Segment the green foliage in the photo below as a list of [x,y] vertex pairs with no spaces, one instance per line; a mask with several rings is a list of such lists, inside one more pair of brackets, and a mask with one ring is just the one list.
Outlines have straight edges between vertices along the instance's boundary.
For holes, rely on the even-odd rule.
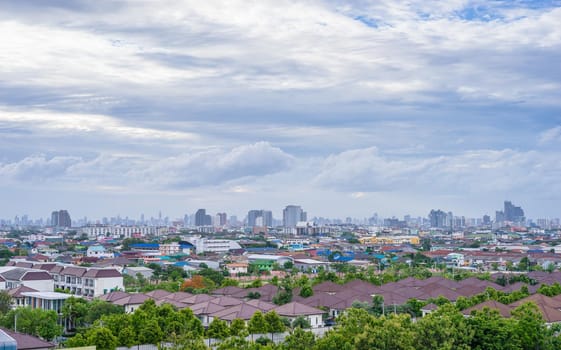
[[308,331],[303,330],[303,329],[298,327],[294,329],[294,331],[286,337],[282,345],[282,349],[289,350],[307,350],[312,349],[315,344],[315,338],[314,334]]
[[207,337],[210,338],[218,339],[222,340],[227,338],[230,334],[230,330],[226,322],[217,318],[214,318],[210,324],[207,330]]
[[248,335],[247,327],[245,321],[240,319],[235,319],[231,322],[230,327],[230,333],[232,336],[239,337],[244,337]]
[[96,349],[103,350],[113,350],[117,347],[118,343],[118,339],[108,328],[104,327],[97,327],[92,329],[88,332],[87,341],[88,345],[95,345]]
[[264,319],[267,325],[266,327],[268,332],[273,333],[280,333],[285,331],[285,326],[282,320],[278,314],[274,311],[269,311],[264,315]]
[[252,316],[249,321],[248,326],[248,330],[250,334],[256,334],[267,333],[268,331],[268,326],[266,321],[263,315],[260,311],[256,311]]
[[306,317],[302,316],[299,316],[291,322],[293,323],[290,325],[294,328],[298,328],[307,329],[311,328],[310,322],[309,321]]
[[306,298],[314,295],[313,290],[311,286],[310,285],[306,285],[302,287],[300,291],[299,296]]
[[6,313],[1,321],[2,325],[7,328],[14,329],[15,318],[17,314],[17,331],[23,333],[29,334],[40,337],[44,339],[51,340],[58,336],[62,335],[63,327],[58,324],[58,316],[55,311],[39,309],[23,308],[17,308]]
[[1,292],[0,290],[0,315],[3,315],[9,312],[11,308],[11,304],[12,300],[11,296],[8,294],[6,290],[2,290]]

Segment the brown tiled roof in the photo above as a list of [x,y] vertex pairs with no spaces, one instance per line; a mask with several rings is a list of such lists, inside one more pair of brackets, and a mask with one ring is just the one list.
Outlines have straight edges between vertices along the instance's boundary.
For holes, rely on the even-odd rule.
[[25,286],[22,285],[17,288],[13,289],[9,289],[7,292],[9,295],[15,298],[23,297],[24,296],[20,293],[27,292],[37,292],[38,290]]
[[113,302],[113,304],[118,305],[122,305],[122,306],[126,305],[130,305],[134,304],[135,305],[145,303],[143,302],[147,300],[151,298],[150,297],[144,294],[138,293],[134,293],[136,294],[131,294],[128,296],[117,300]]
[[249,305],[254,306],[265,312],[269,311],[273,309],[278,306],[275,304],[271,303],[257,299],[253,299],[253,300],[246,301],[245,303]]
[[109,293],[108,293],[98,297],[98,299],[103,300],[109,302],[113,302],[115,301],[129,296],[131,294],[120,291],[114,291]]
[[340,291],[346,288],[342,285],[329,281],[325,281],[323,282],[318,284],[312,287],[314,293],[319,292],[335,293]]
[[196,315],[206,315],[214,313],[225,309],[225,307],[211,302],[212,301],[207,301],[199,303],[188,306],[193,312]]
[[166,300],[179,301],[193,296],[193,294],[185,292],[176,292],[170,294],[165,297]]
[[39,338],[29,335],[15,332],[5,328],[1,328],[5,333],[16,341],[18,350],[26,350],[51,348],[55,349],[55,344],[42,340]]
[[210,314],[212,317],[227,321],[232,321],[235,319],[249,320],[255,312],[259,311],[265,313],[269,310],[263,310],[255,306],[245,303],[241,303],[243,304],[236,305]]
[[227,296],[219,296],[209,301],[216,304],[217,304],[221,306],[228,307],[241,304],[243,301],[239,299]]
[[511,316],[511,310],[513,309],[511,306],[503,304],[497,301],[493,300],[488,300],[464,310],[461,312],[465,315],[471,315],[473,311],[478,310],[482,310],[485,308],[494,309],[498,310],[501,315],[502,316],[507,318]]
[[511,307],[517,307],[527,302],[533,302],[537,304],[538,306],[545,305],[545,306],[557,309],[561,308],[561,301],[551,297],[545,296],[541,294],[534,294],[527,297],[510,304]]
[[63,271],[59,274],[67,276],[68,274],[69,276],[82,277],[87,271],[87,269],[82,267],[66,266],[68,267],[64,267]]
[[197,294],[190,297],[181,300],[177,300],[184,303],[192,305],[197,304],[203,302],[210,301],[208,300],[214,299],[214,297],[206,294]]
[[52,280],[53,278],[48,272],[44,271],[29,271],[22,276],[22,281],[28,281],[47,280]]
[[301,300],[294,300],[306,305],[314,307],[318,307],[322,306],[332,308],[336,305],[342,301],[342,299],[336,295],[325,293],[319,292],[307,298],[301,298]]
[[147,295],[151,297],[156,300],[160,300],[165,298],[172,293],[164,290],[155,290],[145,293]]
[[92,268],[87,271],[84,275],[84,277],[93,278],[103,278],[122,277],[121,273],[115,269],[98,269]]
[[243,292],[244,290],[245,289],[235,286],[228,286],[226,287],[214,290],[212,293],[212,294],[217,295],[224,295],[231,296],[240,292]]
[[31,268],[33,267],[33,263],[29,262],[17,262],[15,265],[15,266],[25,268]]
[[276,307],[278,308],[273,309],[277,314],[281,316],[294,317],[306,315],[314,315],[326,313],[323,310],[305,305],[297,302],[292,302],[287,304]]

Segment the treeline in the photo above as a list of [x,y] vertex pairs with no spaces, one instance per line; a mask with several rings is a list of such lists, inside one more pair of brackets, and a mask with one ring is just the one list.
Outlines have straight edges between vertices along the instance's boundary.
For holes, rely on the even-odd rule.
[[[256,313],[247,324],[241,320],[234,320],[230,325],[220,320],[214,320],[206,330],[189,309],[177,311],[167,304],[157,307],[153,301],[148,301],[132,314],[120,314],[104,315],[90,327],[81,330],[77,335],[66,342],[66,347],[94,345],[100,350],[112,350],[119,346],[130,347],[137,344],[155,344],[175,350],[185,349],[202,350],[209,349],[209,338],[213,339],[212,348],[220,350],[354,350],[379,349],[398,350],[473,349],[478,350],[497,349],[521,350],[532,349],[551,350],[561,348],[561,339],[558,334],[561,329],[558,325],[547,326],[535,304],[526,303],[513,310],[511,318],[504,318],[495,310],[485,309],[473,312],[470,317],[466,317],[451,303],[444,304],[436,311],[416,320],[412,319],[409,314],[389,314],[378,316],[359,308],[350,308],[338,320],[338,325],[321,337],[317,337],[310,331],[305,329],[308,325],[304,324],[288,325],[275,313]],[[253,339],[248,334],[280,333],[286,330],[290,331],[281,343],[275,344],[266,336]]]

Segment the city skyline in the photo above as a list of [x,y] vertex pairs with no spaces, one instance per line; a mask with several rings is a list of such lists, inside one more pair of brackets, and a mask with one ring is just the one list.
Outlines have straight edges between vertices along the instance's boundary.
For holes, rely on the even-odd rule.
[[560,153],[561,145],[561,8],[556,1],[488,2],[482,1],[313,1],[263,1],[258,3],[201,1],[143,3],[123,2],[60,1],[40,2],[4,1],[0,3],[0,122],[0,216],[48,217],[54,208],[66,208],[75,217],[101,217],[114,213],[132,217],[161,210],[174,218],[204,207],[213,214],[224,212],[242,217],[248,210],[265,208],[282,218],[281,209],[292,203],[303,207],[310,217],[367,217],[376,211],[382,217],[410,215],[426,217],[430,210],[440,208],[470,217],[493,216],[505,199],[523,206],[527,217],[561,217]]

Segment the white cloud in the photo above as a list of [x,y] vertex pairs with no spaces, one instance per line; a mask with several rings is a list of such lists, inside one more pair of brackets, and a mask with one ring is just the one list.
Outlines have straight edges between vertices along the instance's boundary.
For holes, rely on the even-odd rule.
[[43,182],[55,178],[65,176],[69,167],[79,163],[83,160],[78,157],[53,157],[49,159],[42,155],[34,155],[29,157],[25,158],[18,162],[4,164],[0,163],[0,178],[11,181],[38,182]]
[[547,144],[561,139],[561,126],[557,126],[546,130],[540,134],[538,141],[541,144]]
[[549,192],[561,194],[561,189],[556,178],[561,171],[556,154],[539,153],[534,151],[520,152],[508,149],[498,151],[494,150],[477,150],[464,152],[450,156],[393,159],[382,155],[375,147],[348,151],[329,156],[313,181],[319,186],[346,192],[401,192],[410,190],[416,193],[424,193],[425,195],[471,193],[495,193],[503,191],[511,191],[528,193]]
[[142,139],[147,140],[151,139],[181,141],[194,140],[198,137],[194,133],[181,132],[136,126],[129,122],[122,121],[112,116],[91,114],[58,112],[46,110],[30,110],[22,111],[14,109],[0,109],[0,121],[15,127],[19,127],[31,130],[45,132],[51,135],[86,134],[96,134],[101,137],[111,137],[131,139]]

